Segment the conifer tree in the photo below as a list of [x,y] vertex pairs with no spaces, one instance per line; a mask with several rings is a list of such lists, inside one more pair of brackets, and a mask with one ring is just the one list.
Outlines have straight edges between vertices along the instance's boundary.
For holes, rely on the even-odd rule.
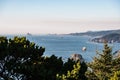
[[111,67],[112,69],[112,53],[111,55],[112,50],[108,45],[106,42],[104,45],[104,49],[103,49],[102,53],[97,52],[98,56],[94,57],[92,62],[91,62],[88,64],[91,69],[92,69],[92,73],[100,80],[108,80],[112,74]]
[[114,58],[112,64],[113,68],[112,69],[113,72],[120,71],[120,57],[116,58]]

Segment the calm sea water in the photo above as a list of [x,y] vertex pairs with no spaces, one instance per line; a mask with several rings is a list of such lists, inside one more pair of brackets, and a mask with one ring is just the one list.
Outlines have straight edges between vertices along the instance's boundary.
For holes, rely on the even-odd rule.
[[[93,37],[80,36],[64,35],[41,35],[37,36],[39,35],[35,35],[29,36],[28,35],[25,37],[31,41],[36,43],[36,44],[40,46],[44,46],[45,48],[44,56],[51,56],[53,54],[59,57],[63,57],[63,59],[66,59],[70,57],[72,53],[73,54],[74,53],[81,54],[83,57],[87,62],[91,61],[94,56],[96,56],[96,51],[97,49],[100,53],[101,52],[103,48],[103,44],[102,43],[98,43],[90,42],[90,39]],[[120,49],[120,43],[114,43],[112,44],[108,44],[112,47],[113,51],[113,52]],[[84,46],[88,49],[86,51],[82,51],[82,49]],[[13,35],[11,36],[7,36],[9,37],[13,37]]]

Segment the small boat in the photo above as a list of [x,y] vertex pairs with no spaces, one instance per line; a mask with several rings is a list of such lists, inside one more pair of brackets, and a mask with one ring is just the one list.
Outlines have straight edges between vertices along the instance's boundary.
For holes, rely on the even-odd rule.
[[88,48],[84,47],[83,46],[82,51],[86,51],[87,49]]

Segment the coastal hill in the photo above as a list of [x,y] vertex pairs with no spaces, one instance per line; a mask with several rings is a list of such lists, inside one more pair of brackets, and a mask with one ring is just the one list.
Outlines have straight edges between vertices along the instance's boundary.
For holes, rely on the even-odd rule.
[[118,30],[114,30],[100,31],[90,31],[82,33],[71,33],[68,35],[81,36],[91,36],[93,39],[90,41],[101,43],[106,42],[111,43],[115,42],[120,43],[120,29]]
[[114,33],[116,33],[120,34],[120,29],[118,30],[113,30],[101,31],[90,31],[82,33],[70,33],[69,35],[82,36],[93,36],[91,37],[103,36]]
[[120,43],[120,34],[116,33],[112,33],[101,37],[92,39],[93,42],[103,43],[104,42],[112,43],[115,42]]

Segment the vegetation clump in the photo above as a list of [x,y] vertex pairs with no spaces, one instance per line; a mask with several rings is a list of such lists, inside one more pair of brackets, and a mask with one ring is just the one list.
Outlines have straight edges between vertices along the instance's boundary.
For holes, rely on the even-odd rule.
[[120,61],[119,62],[120,58],[118,58],[114,59],[112,53],[112,48],[107,45],[109,44],[105,43],[104,45],[104,49],[103,49],[102,53],[97,52],[97,56],[93,58],[93,61],[89,63],[88,62],[88,67],[93,71],[88,70],[86,73],[86,75],[88,78],[88,79],[92,80],[90,79],[95,80],[109,80],[111,77],[112,76],[115,74],[113,73],[119,70],[120,70],[120,67],[118,67],[120,64],[119,65]]
[[54,55],[52,55],[49,57],[42,56],[45,51],[45,48],[43,47],[38,46],[33,42],[31,42],[24,37],[17,37],[16,35],[16,37],[8,39],[6,38],[8,37],[0,37],[0,79],[9,80],[119,80],[120,78],[120,57],[114,58],[112,52],[112,48],[107,45],[109,44],[105,43],[104,46],[104,48],[102,52],[97,52],[97,56],[94,57],[92,62],[86,63],[82,61],[82,63],[80,60],[76,61],[69,59],[65,62],[63,61],[62,57],[59,57],[59,58]]
[[[73,65],[75,65],[76,63],[78,67],[79,66],[82,66],[80,68],[84,68],[82,65],[83,65],[87,66],[84,64],[77,64],[78,63],[70,59],[67,60],[69,61],[63,62],[63,61],[61,57],[59,58],[54,55],[52,55],[49,57],[44,57],[43,54],[45,50],[45,48],[44,47],[40,47],[35,44],[36,43],[31,42],[24,37],[17,37],[17,36],[12,39],[8,39],[5,37],[0,37],[0,77],[5,80],[54,80],[58,79],[56,77],[57,74],[63,75],[61,74],[67,74],[67,72],[73,72],[75,67],[73,69]],[[80,71],[79,67],[77,72],[82,72],[82,73],[78,75],[78,73],[74,76],[84,75],[85,71],[87,70],[85,66],[85,68],[86,69],[81,69]],[[82,80],[82,77],[81,78]]]

